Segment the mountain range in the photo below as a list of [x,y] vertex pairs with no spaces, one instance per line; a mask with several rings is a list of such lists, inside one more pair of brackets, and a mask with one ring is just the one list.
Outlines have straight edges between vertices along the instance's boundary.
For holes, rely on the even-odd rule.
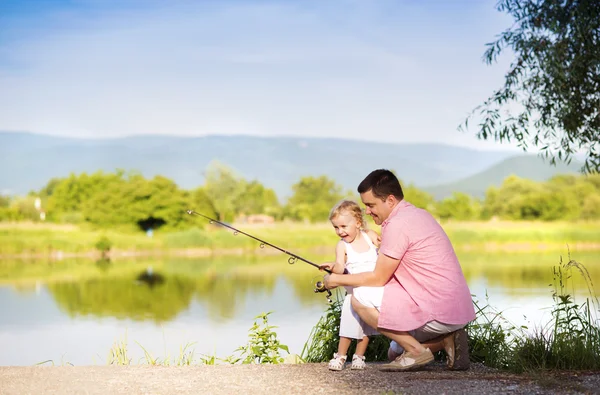
[[536,155],[505,151],[483,151],[462,147],[439,144],[398,144],[327,138],[228,136],[183,137],[150,135],[107,139],[79,139],[21,132],[0,132],[0,193],[19,195],[40,189],[53,177],[64,177],[72,173],[103,171],[111,172],[117,169],[136,170],[148,177],[162,175],[171,178],[182,188],[190,189],[204,184],[203,172],[211,161],[217,160],[228,165],[248,180],[256,179],[266,186],[274,189],[280,198],[284,199],[291,194],[291,186],[303,176],[327,175],[345,188],[353,190],[368,173],[377,168],[393,169],[404,184],[411,183],[433,194],[437,198],[442,198],[457,190],[481,197],[490,185],[498,185],[510,174],[539,181],[545,180],[558,173],[577,173],[582,164],[575,161],[568,165],[560,163],[555,168]]

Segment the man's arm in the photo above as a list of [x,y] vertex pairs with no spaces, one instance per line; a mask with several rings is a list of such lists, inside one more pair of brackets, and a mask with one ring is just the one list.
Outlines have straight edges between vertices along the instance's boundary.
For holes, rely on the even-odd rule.
[[383,254],[379,254],[374,271],[354,274],[336,274],[326,275],[324,279],[326,288],[334,288],[338,286],[382,286],[386,284],[395,272],[400,263],[399,259],[392,258]]
[[379,248],[379,247],[381,243],[381,237],[378,233],[373,230],[369,229],[368,228],[365,232],[371,240],[375,247]]

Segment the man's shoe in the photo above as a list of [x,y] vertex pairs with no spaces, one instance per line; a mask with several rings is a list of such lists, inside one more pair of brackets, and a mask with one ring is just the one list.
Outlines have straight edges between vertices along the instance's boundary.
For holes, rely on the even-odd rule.
[[388,371],[401,371],[416,370],[430,363],[435,359],[432,353],[428,347],[423,352],[418,355],[414,355],[406,351],[392,362],[381,366],[379,370]]
[[444,349],[447,355],[447,367],[451,370],[468,370],[470,366],[470,362],[468,344],[468,337],[464,327],[458,330],[449,334],[443,339]]

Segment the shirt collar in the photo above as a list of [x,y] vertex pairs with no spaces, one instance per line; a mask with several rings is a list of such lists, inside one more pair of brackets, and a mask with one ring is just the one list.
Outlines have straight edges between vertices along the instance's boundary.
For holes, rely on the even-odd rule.
[[398,203],[393,209],[386,220],[384,221],[383,222],[381,226],[383,227],[387,225],[387,224],[393,217],[397,215],[400,210],[409,206],[411,204],[404,199]]

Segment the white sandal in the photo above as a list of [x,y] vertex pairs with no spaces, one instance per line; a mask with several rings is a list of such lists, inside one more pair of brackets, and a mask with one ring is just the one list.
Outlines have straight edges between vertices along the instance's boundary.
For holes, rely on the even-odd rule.
[[360,356],[356,354],[353,355],[353,356],[351,368],[353,370],[362,370],[366,367],[365,360],[365,356]]
[[337,371],[341,371],[344,367],[346,362],[347,357],[346,355],[342,356],[340,356],[336,353],[335,352],[334,357],[334,358],[330,360],[329,365],[329,370]]

